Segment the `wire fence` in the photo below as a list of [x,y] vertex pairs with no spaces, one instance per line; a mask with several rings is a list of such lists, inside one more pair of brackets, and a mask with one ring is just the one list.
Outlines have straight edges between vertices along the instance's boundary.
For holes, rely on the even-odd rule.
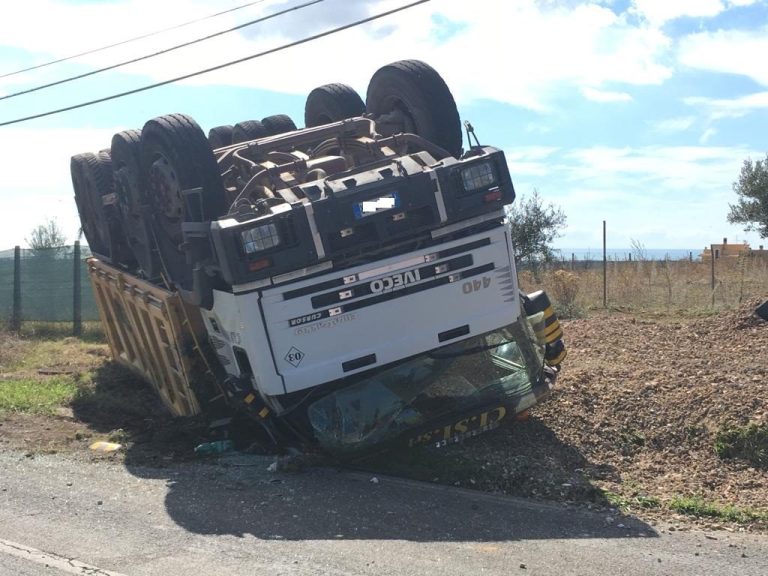
[[616,258],[603,260],[593,259],[562,259],[536,267],[520,266],[521,287],[528,290],[544,287],[566,316],[579,314],[592,309],[608,308],[632,311],[667,312],[696,312],[738,307],[744,302],[768,298],[768,254],[763,250],[742,252],[734,256],[720,257],[715,253],[715,258],[695,256],[677,259]]
[[0,252],[0,324],[12,330],[19,330],[24,322],[71,323],[73,333],[79,335],[83,321],[98,321],[99,317],[87,271],[85,260],[91,253],[86,249],[82,250],[77,241],[75,245],[49,249],[22,249],[18,247]]

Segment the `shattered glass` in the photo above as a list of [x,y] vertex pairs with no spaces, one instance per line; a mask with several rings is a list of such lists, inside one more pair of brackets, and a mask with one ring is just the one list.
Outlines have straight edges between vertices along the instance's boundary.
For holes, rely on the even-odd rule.
[[487,334],[444,346],[379,371],[316,401],[308,407],[308,416],[316,438],[325,447],[332,450],[353,450],[378,443],[447,415],[460,414],[477,407],[514,403],[532,392],[532,382],[537,382],[541,374],[541,352],[531,339],[529,326],[525,320]]

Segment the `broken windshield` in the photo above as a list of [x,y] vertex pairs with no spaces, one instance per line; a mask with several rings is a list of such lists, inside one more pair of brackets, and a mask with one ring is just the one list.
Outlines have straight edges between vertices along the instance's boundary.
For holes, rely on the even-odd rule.
[[502,329],[435,349],[369,375],[355,383],[321,398],[308,407],[308,416],[315,435],[322,445],[331,450],[351,450],[388,440],[410,429],[428,424],[436,419],[494,403],[506,406],[532,394],[532,384],[538,381],[542,368],[541,351],[531,340],[527,324],[515,323]]

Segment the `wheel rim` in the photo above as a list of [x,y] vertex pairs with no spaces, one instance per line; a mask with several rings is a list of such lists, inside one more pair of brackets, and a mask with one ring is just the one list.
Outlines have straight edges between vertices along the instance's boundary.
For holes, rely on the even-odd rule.
[[184,215],[184,208],[180,183],[175,169],[165,156],[161,155],[152,163],[150,171],[150,188],[155,205],[166,221],[170,223],[180,223]]
[[139,186],[136,175],[127,165],[121,165],[114,173],[116,190],[120,202],[121,216],[129,245],[141,269],[147,277],[153,277],[157,275],[157,267],[153,258],[153,242],[141,208],[141,200],[139,196]]
[[399,133],[417,133],[418,129],[415,121],[409,112],[407,106],[401,99],[395,97],[391,97],[385,101],[384,106],[385,112],[376,119],[377,129],[385,136],[389,136]]

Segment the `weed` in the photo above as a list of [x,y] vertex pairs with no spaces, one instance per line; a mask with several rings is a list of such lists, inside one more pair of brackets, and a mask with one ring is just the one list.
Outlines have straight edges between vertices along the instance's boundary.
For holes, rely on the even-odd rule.
[[630,512],[634,509],[640,508],[645,509],[655,509],[661,507],[661,501],[657,498],[653,496],[639,495],[628,497],[609,491],[603,491],[603,494],[608,502],[615,507],[626,513]]
[[42,380],[30,379],[13,379],[0,381],[0,412],[9,411],[41,413],[52,413],[56,407],[66,404],[71,401],[77,391],[77,387],[72,377],[55,377]]
[[625,429],[620,432],[618,436],[618,448],[622,455],[626,456],[630,456],[636,452],[645,445],[645,436],[640,432],[628,429]]
[[558,315],[563,318],[572,318],[584,316],[583,310],[576,303],[576,299],[578,295],[580,286],[580,280],[577,274],[563,270],[556,270],[548,279],[547,288],[555,302]]
[[715,438],[714,449],[719,458],[724,459],[736,458],[745,460],[756,467],[768,468],[768,424],[759,425],[755,423],[751,423],[746,426],[736,427],[727,427],[719,431]]
[[671,510],[684,514],[701,518],[714,518],[727,521],[742,523],[758,520],[763,521],[768,520],[768,513],[735,507],[730,505],[721,505],[705,501],[699,497],[676,497],[670,501],[668,505]]

